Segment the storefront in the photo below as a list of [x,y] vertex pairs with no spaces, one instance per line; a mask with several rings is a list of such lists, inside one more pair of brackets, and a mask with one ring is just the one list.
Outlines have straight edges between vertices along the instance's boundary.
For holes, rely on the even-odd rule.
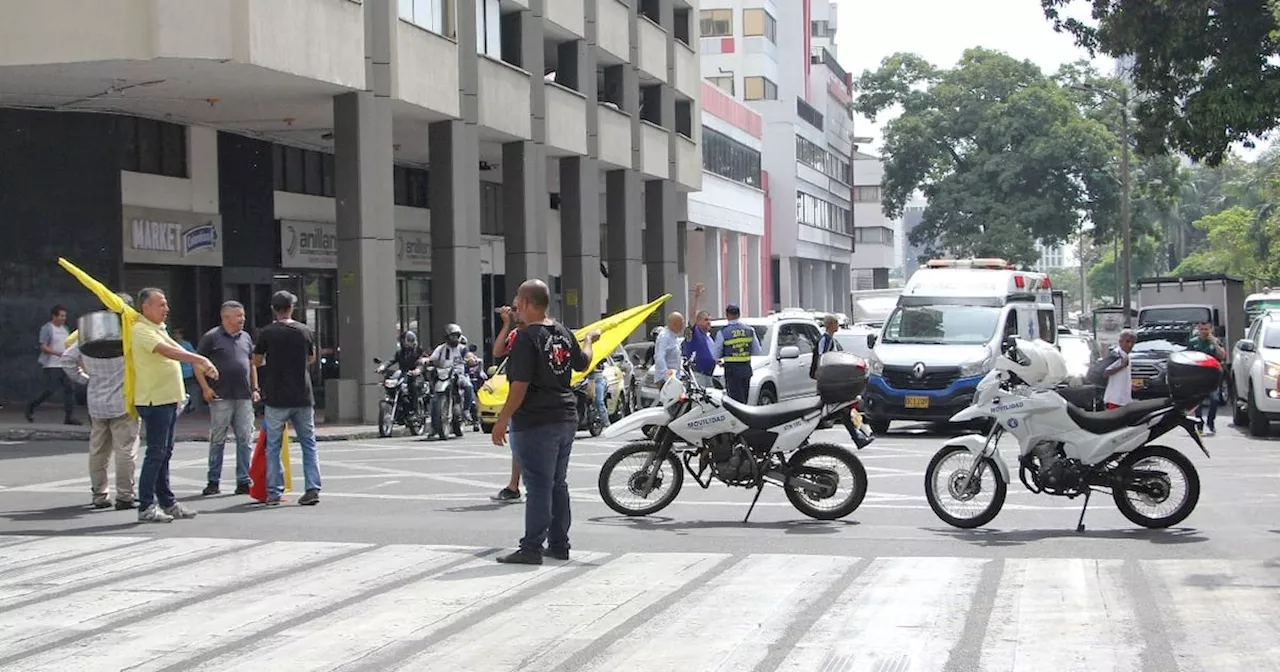
[[[336,224],[282,219],[279,223],[280,235],[280,269],[274,276],[271,290],[286,289],[299,297],[299,308],[294,318],[306,323],[313,329],[319,350],[319,379],[314,383],[317,391],[323,389],[323,380],[339,376],[340,347],[338,342],[336,305],[337,297],[336,272],[338,258]],[[387,325],[387,355],[391,355],[401,324],[419,332],[424,342],[431,342],[430,281],[431,259],[429,233],[420,231],[396,230],[397,297],[387,297],[397,301],[398,324]]]
[[218,313],[221,300],[221,269],[225,252],[221,215],[124,206],[122,210],[123,260],[124,266],[122,290],[134,295],[143,288],[154,287],[164,290],[170,309],[168,324],[171,330],[181,328],[193,343],[205,331],[218,323]]

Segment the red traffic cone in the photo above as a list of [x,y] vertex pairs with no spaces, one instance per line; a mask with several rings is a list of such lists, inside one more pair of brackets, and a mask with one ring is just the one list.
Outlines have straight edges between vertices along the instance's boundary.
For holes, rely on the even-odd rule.
[[251,498],[259,502],[266,502],[268,495],[266,482],[267,478],[266,451],[266,437],[265,426],[260,431],[251,461],[249,473],[251,480],[251,484],[249,494]]

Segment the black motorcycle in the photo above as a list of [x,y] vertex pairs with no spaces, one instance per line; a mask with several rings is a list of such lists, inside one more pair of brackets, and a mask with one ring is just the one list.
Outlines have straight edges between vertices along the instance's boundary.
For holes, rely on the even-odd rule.
[[426,417],[420,377],[413,372],[403,372],[398,367],[393,370],[378,358],[372,359],[384,377],[383,382],[384,398],[380,403],[378,428],[380,437],[388,437],[392,436],[394,425],[403,424],[413,436],[421,435],[425,429]]
[[591,377],[587,377],[574,386],[574,392],[578,415],[578,431],[589,431],[592,437],[597,437],[603,432],[605,425],[605,419],[601,417],[595,402],[595,382]]

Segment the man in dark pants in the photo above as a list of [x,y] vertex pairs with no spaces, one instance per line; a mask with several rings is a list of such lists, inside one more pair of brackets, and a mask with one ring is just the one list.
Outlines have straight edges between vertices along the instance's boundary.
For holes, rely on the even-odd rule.
[[28,403],[24,416],[28,422],[34,422],[34,410],[56,393],[61,393],[65,415],[64,422],[68,425],[77,425],[82,424],[73,417],[75,401],[74,392],[70,381],[64,373],[61,364],[61,355],[66,349],[65,341],[69,336],[66,308],[56,304],[51,311],[49,321],[42,326],[39,332],[39,362],[42,368],[43,386],[41,393]]
[[511,426],[513,452],[519,461],[526,489],[525,533],[516,552],[497,558],[499,563],[541,565],[544,555],[567,561],[570,548],[568,534],[571,521],[567,468],[578,420],[575,398],[571,386],[572,371],[588,371],[593,355],[590,345],[601,335],[597,330],[590,334],[581,348],[573,333],[562,324],[546,317],[551,295],[545,282],[535,279],[524,282],[520,287],[513,308],[522,326],[508,356],[507,374],[510,385],[507,400],[494,426],[491,439],[496,446],[504,445],[509,422]]
[[725,310],[728,321],[717,334],[715,342],[714,353],[723,363],[726,392],[732,399],[741,403],[748,403],[752,372],[751,357],[762,353],[761,346],[753,328],[740,322],[740,308],[735,305],[728,305]]

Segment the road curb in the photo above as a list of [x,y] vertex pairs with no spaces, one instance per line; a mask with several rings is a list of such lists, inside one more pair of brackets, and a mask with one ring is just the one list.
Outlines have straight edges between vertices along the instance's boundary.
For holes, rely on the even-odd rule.
[[[5,427],[0,429],[0,441],[88,441],[90,437],[89,428],[60,429]],[[316,442],[325,442],[363,440],[378,438],[378,430],[364,428],[349,431],[333,432],[321,434],[317,433]],[[175,442],[207,442],[209,438],[208,432],[181,432],[175,435]],[[297,436],[291,433],[290,440],[296,442]]]

